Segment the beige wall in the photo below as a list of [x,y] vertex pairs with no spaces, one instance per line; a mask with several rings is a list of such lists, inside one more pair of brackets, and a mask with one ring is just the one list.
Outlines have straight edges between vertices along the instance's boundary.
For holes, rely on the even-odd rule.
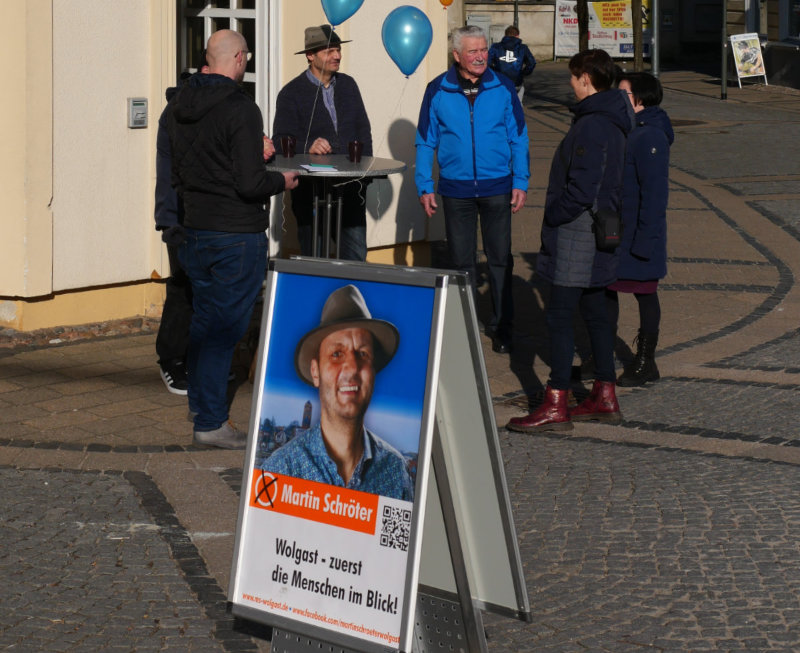
[[[151,6],[149,0],[127,0],[121,3],[102,0],[53,0],[53,48],[55,53],[53,67],[53,290],[61,290],[146,279],[157,265],[155,258],[160,252],[152,225],[152,185],[154,159],[151,144],[157,118],[150,93],[150,61],[152,54],[150,31]],[[127,124],[127,97],[148,97],[150,104],[150,126],[146,129],[128,129]]]
[[[370,248],[386,247],[393,244],[442,237],[438,219],[431,226],[421,210],[413,183],[414,141],[419,108],[426,84],[446,68],[447,13],[438,0],[412,0],[407,2],[365,2],[355,14],[335,30],[343,40],[352,39],[351,43],[344,44],[341,70],[355,78],[362,94],[372,127],[374,156],[404,161],[409,166],[405,173],[373,182],[368,188],[368,244]],[[388,56],[382,42],[381,29],[388,12],[402,4],[414,5],[428,15],[434,30],[434,40],[426,57],[415,72],[407,79]],[[305,57],[291,54],[302,48],[304,27],[328,22],[319,2],[283,2],[281,14],[281,33],[286,38],[281,65],[281,86],[307,68]],[[288,208],[283,209],[279,203],[273,221],[273,238],[282,237],[281,226],[285,223],[291,240],[293,218]]]
[[[49,204],[52,196],[52,76],[51,65],[52,57],[50,33],[51,23],[50,0],[4,0],[0,13],[7,28],[0,47],[4,60],[11,63],[5,73],[4,102],[0,103],[0,122],[2,133],[0,140],[0,211],[3,235],[0,239],[0,296],[7,297],[41,295],[51,293],[52,217]],[[18,318],[15,303],[3,302],[0,306],[0,323],[12,323]]]
[[[176,3],[172,0],[5,0],[0,3],[0,17],[9,28],[0,46],[7,60],[16,62],[6,73],[6,97],[14,100],[0,104],[3,135],[0,161],[3,237],[0,241],[0,325],[24,330],[159,313],[163,297],[163,286],[147,280],[168,275],[166,252],[153,226],[154,155],[157,121],[164,104],[163,89],[175,83]],[[370,245],[384,261],[396,240],[422,240],[434,233],[420,210],[413,185],[414,129],[425,84],[446,66],[446,15],[438,0],[410,0],[430,17],[436,37],[427,57],[407,81],[383,49],[380,28],[386,15],[402,2],[365,3],[354,16],[338,28],[343,37],[355,39],[344,47],[344,69],[358,80],[371,118],[376,156],[405,160],[409,171],[371,185],[368,196]],[[269,16],[278,20],[280,37],[269,50],[283,84],[304,69],[303,58],[291,54],[302,46],[304,26],[326,22],[319,1],[274,0]],[[149,128],[133,130],[127,127],[127,97],[147,97],[149,104]],[[283,213],[279,206],[273,221],[279,231]],[[420,248],[409,248],[411,262]]]
[[[553,5],[520,5],[518,9],[518,20],[521,38],[529,47],[537,60],[545,61],[553,59],[554,47],[554,22],[555,18]],[[455,0],[450,7],[450,29],[464,24],[467,20],[468,15],[474,14],[491,16],[491,29],[490,40],[498,41],[502,38],[505,28],[513,23],[514,14],[512,5],[488,2],[484,4],[472,4],[466,5],[460,0]]]
[[[171,0],[128,0],[119,3],[102,0],[5,0],[0,7],[3,24],[19,27],[8,31],[2,44],[7,60],[19,62],[8,73],[7,97],[16,99],[0,106],[4,135],[0,169],[4,237],[0,249],[0,325],[24,330],[146,314],[160,309],[162,287],[140,282],[163,273],[162,246],[152,227],[155,134],[153,108],[164,86],[162,58],[163,18],[175,13]],[[150,128],[128,130],[126,97],[147,97],[150,105]],[[174,18],[167,48],[175,50]]]

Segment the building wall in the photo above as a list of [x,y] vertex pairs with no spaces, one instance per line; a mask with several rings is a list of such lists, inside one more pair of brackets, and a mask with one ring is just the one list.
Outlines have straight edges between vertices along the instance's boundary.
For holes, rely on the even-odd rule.
[[[157,120],[164,104],[163,89],[174,84],[177,33],[175,0],[2,0],[0,17],[7,26],[12,26],[0,46],[8,61],[15,62],[6,75],[6,97],[15,99],[0,106],[3,134],[0,167],[4,237],[0,242],[0,326],[24,330],[160,313],[164,284],[153,281],[169,274],[166,252],[153,226],[154,157]],[[393,247],[394,243],[441,237],[421,212],[413,185],[413,139],[420,102],[426,83],[446,66],[446,14],[438,0],[412,0],[433,22],[435,38],[427,57],[409,80],[402,75],[383,49],[380,27],[387,14],[401,2],[366,3],[338,31],[355,42],[344,45],[346,71],[358,79],[371,118],[376,155],[408,162],[407,173],[373,183],[368,191],[370,260],[413,263],[425,249],[417,245]],[[303,57],[291,54],[302,46],[304,27],[326,22],[320,3],[274,0],[282,39],[270,45],[270,56],[280,60],[281,83],[289,80],[304,68]],[[145,129],[127,128],[127,100],[130,96],[148,98],[149,126]],[[272,218],[280,232],[285,216],[281,207]]]
[[[150,0],[127,0],[121,3],[104,0],[53,0],[53,256],[53,291],[148,279],[154,269],[161,270],[161,246],[152,226],[154,159],[152,147],[156,125],[155,98],[150,97],[150,61],[154,54],[150,33]],[[150,126],[146,129],[127,128],[127,101],[128,97],[147,97],[150,102]]]
[[768,25],[767,32],[768,40],[773,41],[779,41],[781,36],[780,34],[779,15],[779,0],[768,0],[767,5],[767,21]]
[[726,20],[728,27],[728,34],[746,33],[746,27],[745,0],[728,0],[726,7]]
[[4,239],[0,259],[0,325],[28,329],[145,314],[160,302],[160,288],[142,282],[162,270],[160,246],[152,229],[152,129],[129,133],[126,126],[126,96],[150,96],[154,86],[151,69],[153,29],[159,27],[158,12],[163,0],[131,0],[125,3],[108,3],[101,0],[8,0],[0,8],[4,24],[17,26],[3,39],[7,60],[19,62],[10,73],[6,96],[15,100],[0,107],[4,132],[2,166]]
[[[518,26],[521,38],[529,47],[537,60],[552,60],[554,51],[554,32],[555,10],[554,5],[518,5]],[[505,28],[514,23],[514,16],[513,5],[506,3],[501,4],[488,2],[484,4],[467,4],[463,5],[464,22],[470,22],[471,15],[486,15],[491,16],[490,41],[495,42],[502,39]]]
[[49,0],[5,0],[0,11],[5,25],[15,27],[6,31],[0,47],[4,60],[12,62],[5,74],[5,102],[0,103],[0,123],[2,131],[0,165],[0,188],[3,236],[0,240],[0,296],[7,298],[0,301],[0,323],[14,320],[17,312],[13,297],[48,294],[52,289],[52,216],[50,205],[52,194],[52,65],[51,35],[52,17]]

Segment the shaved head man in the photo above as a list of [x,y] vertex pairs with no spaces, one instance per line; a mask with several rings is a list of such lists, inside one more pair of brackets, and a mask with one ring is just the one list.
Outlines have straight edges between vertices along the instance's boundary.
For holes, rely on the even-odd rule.
[[192,284],[194,313],[191,320],[187,361],[189,411],[194,421],[194,442],[199,445],[236,449],[245,448],[247,435],[230,424],[227,387],[234,347],[245,332],[266,271],[269,196],[297,186],[297,173],[268,172],[265,168],[263,122],[259,107],[241,88],[250,54],[245,37],[232,30],[219,30],[207,42],[208,73],[193,75],[169,102],[167,125],[172,156],[172,183],[183,200],[186,238],[179,246],[179,258]]
[[209,72],[226,76],[238,82],[243,81],[247,63],[250,58],[250,53],[245,39],[240,33],[226,29],[215,32],[208,40],[206,56],[209,64]]

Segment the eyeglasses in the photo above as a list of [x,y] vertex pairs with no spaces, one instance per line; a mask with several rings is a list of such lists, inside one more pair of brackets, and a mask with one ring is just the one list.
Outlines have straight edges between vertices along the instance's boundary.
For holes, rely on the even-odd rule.
[[246,61],[251,61],[253,53],[249,51],[245,50],[241,50],[236,54],[242,54],[246,57]]

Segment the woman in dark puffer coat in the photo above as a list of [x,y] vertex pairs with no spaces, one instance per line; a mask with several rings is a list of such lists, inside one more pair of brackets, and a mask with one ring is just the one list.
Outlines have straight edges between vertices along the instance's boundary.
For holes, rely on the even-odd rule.
[[638,303],[640,323],[637,339],[637,350],[633,362],[626,366],[616,384],[625,387],[639,386],[661,378],[654,357],[658,339],[661,312],[657,291],[659,279],[665,277],[667,260],[666,243],[667,236],[666,213],[668,201],[669,151],[674,138],[673,130],[668,116],[659,106],[664,96],[660,81],[649,73],[631,73],[620,77],[619,88],[627,93],[635,112],[635,126],[628,139],[624,172],[622,211],[624,229],[619,251],[618,281],[610,286],[607,294],[609,311],[615,332],[619,313],[618,292],[633,293]]
[[[613,333],[606,307],[605,288],[616,280],[617,253],[597,250],[592,229],[591,212],[601,209],[620,210],[626,136],[632,126],[632,111],[624,93],[612,87],[616,70],[610,56],[600,49],[579,52],[569,61],[570,83],[578,102],[569,109],[574,113],[572,126],[557,150],[551,166],[541,237],[543,242],[537,260],[537,273],[552,284],[546,314],[549,337],[551,370],[543,404],[531,415],[510,420],[506,428],[524,432],[572,429],[572,420],[598,420],[619,424],[621,415],[615,393],[615,373],[613,359]],[[567,408],[574,348],[573,315],[578,307],[589,331],[595,368],[595,381],[590,396],[572,412]]]

